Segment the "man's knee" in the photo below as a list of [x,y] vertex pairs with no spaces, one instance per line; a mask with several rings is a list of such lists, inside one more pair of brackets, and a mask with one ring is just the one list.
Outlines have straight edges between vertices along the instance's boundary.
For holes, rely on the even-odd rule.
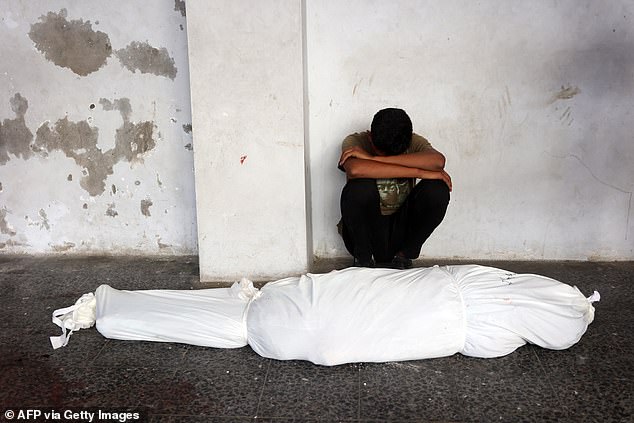
[[347,182],[342,191],[341,200],[342,206],[345,204],[357,207],[362,207],[374,204],[378,204],[378,192],[375,179],[352,179]]
[[450,192],[448,187],[444,181],[438,180],[421,180],[416,186],[413,193],[417,201],[419,200],[427,206],[446,208],[450,199]]

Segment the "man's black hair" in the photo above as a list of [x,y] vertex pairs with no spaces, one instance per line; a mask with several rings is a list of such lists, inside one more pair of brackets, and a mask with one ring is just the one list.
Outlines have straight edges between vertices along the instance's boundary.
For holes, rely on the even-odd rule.
[[404,110],[396,108],[387,108],[379,111],[374,115],[370,129],[373,143],[376,149],[387,155],[396,155],[404,153],[410,145],[413,131],[411,119]]

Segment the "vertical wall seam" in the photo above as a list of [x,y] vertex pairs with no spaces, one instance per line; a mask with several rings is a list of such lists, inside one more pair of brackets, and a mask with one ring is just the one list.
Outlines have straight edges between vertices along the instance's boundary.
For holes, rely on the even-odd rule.
[[306,0],[301,0],[301,22],[302,44],[302,70],[303,92],[303,118],[304,140],[304,146],[305,200],[306,230],[306,244],[307,264],[308,270],[312,267],[314,259],[313,242],[312,211],[312,196],[311,181],[310,162],[309,109],[308,62],[307,41],[307,7]]

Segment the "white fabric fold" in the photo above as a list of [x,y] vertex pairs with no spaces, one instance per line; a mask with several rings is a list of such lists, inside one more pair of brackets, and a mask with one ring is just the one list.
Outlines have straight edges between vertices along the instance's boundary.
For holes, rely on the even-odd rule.
[[242,287],[237,282],[233,287],[192,290],[150,290],[132,291],[118,290],[106,285],[101,286],[95,291],[98,299],[96,327],[102,335],[114,339],[165,342],[173,342],[217,348],[238,348],[246,345],[244,314],[251,299],[257,295],[254,288],[247,283]]
[[325,274],[309,274],[269,283],[262,288],[260,298],[252,303],[247,317],[248,343],[257,353],[266,357],[285,360],[300,359],[323,365],[334,365],[352,362],[375,362],[396,361],[447,356],[458,352],[464,343],[464,314],[459,292],[451,277],[440,267],[405,270],[351,268]]
[[448,271],[452,273],[461,290],[467,317],[466,341],[461,353],[470,356],[486,358],[498,357],[508,354],[528,342],[545,348],[558,350],[568,348],[578,342],[594,318],[594,308],[581,292],[576,288],[547,277],[529,274],[518,274],[495,268],[472,265],[447,266]]

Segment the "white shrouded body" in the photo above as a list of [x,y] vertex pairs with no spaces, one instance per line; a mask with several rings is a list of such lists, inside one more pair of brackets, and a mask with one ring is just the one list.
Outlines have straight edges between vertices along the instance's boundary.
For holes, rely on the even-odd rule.
[[446,356],[458,353],[478,357],[496,357],[508,354],[528,342],[550,349],[565,349],[579,341],[595,316],[591,300],[598,300],[598,292],[588,299],[576,288],[543,276],[513,273],[494,268],[474,265],[461,265],[405,270],[351,268],[326,274],[309,274],[268,283],[259,291],[246,278],[229,288],[182,291],[159,290],[137,291],[121,291],[102,284],[95,293],[97,329],[107,338],[183,343],[220,348],[236,348],[249,344],[259,355],[280,360],[301,359],[324,365],[333,365],[351,362],[377,362],[410,360]]

